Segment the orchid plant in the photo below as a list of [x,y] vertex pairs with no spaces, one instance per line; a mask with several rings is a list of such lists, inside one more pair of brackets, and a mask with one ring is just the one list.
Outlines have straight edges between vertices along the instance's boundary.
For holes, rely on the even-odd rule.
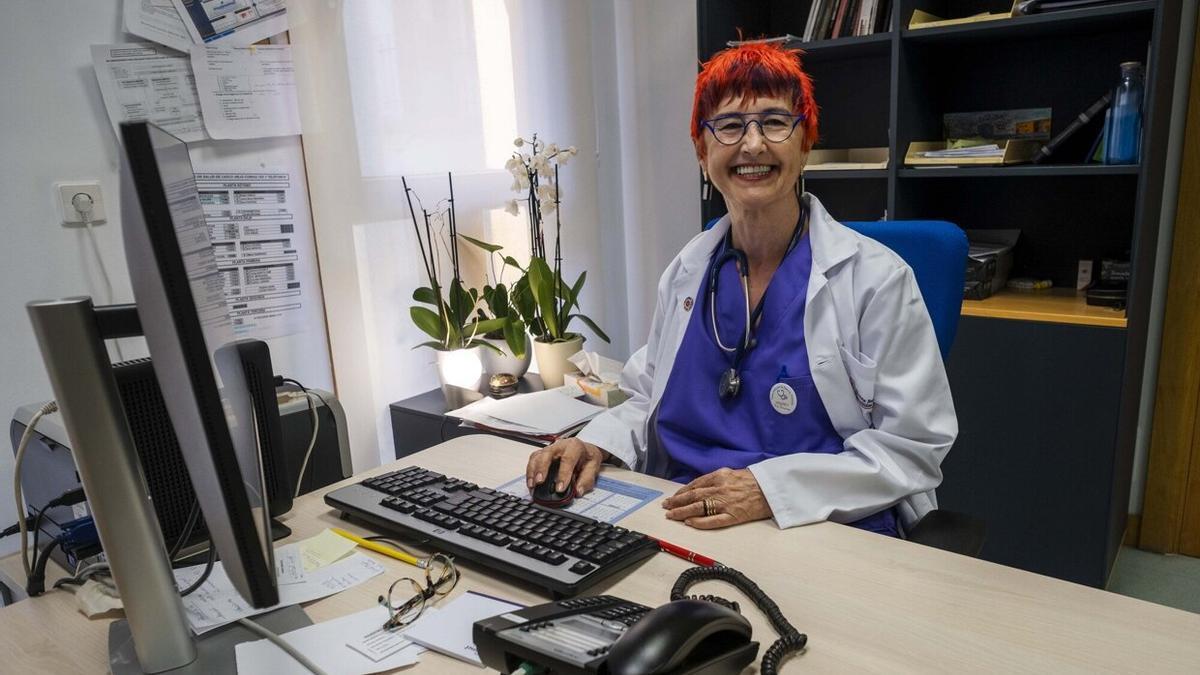
[[[519,268],[524,274],[512,287],[509,297],[512,306],[522,318],[530,333],[539,341],[549,343],[570,341],[578,336],[567,330],[572,319],[579,319],[607,343],[610,339],[589,317],[572,311],[579,307],[579,296],[586,278],[586,272],[582,272],[574,284],[567,284],[562,276],[561,233],[561,190],[558,169],[578,153],[574,145],[561,149],[554,143],[547,144],[535,135],[530,139],[518,138],[514,140],[515,151],[505,166],[514,178],[512,189],[521,196],[506,203],[506,211],[513,215],[520,215],[520,202],[526,202],[531,249],[530,263],[524,269],[512,257],[505,257],[505,263]],[[554,251],[553,268],[548,261],[544,230],[545,218],[554,213]]]
[[[500,351],[482,339],[486,332],[503,329],[503,320],[477,317],[481,299],[478,289],[463,286],[457,246],[459,236],[455,217],[452,174],[449,178],[450,197],[434,207],[432,211],[426,210],[417,196],[417,203],[421,206],[422,218],[418,221],[413,204],[414,191],[408,187],[406,177],[402,181],[426,275],[429,285],[417,288],[412,295],[413,300],[427,306],[411,306],[410,316],[414,324],[433,339],[416,346],[426,346],[445,351],[479,346]],[[443,263],[448,260],[450,269],[446,269]],[[442,293],[448,284],[448,293]]]

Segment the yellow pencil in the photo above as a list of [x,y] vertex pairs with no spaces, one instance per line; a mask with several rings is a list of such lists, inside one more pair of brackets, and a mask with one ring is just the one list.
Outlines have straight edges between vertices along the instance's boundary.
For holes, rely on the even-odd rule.
[[416,557],[392,547],[368,540],[339,528],[334,527],[330,530],[336,534],[354,542],[359,546],[374,551],[420,568],[424,568],[424,563]]

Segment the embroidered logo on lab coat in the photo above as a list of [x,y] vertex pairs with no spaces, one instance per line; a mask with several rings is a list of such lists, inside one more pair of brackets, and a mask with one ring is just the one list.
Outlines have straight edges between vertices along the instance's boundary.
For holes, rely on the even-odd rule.
[[690,311],[693,305],[693,299],[690,297],[686,297],[683,302],[683,308],[685,312]]
[[795,392],[792,387],[787,384],[782,382],[778,382],[771,388],[769,396],[771,404],[775,411],[783,415],[789,415],[797,408],[797,397]]

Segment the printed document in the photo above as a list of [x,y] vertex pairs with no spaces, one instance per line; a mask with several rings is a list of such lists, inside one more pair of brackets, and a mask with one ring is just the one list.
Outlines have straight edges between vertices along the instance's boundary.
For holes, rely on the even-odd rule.
[[473,626],[476,621],[521,609],[523,606],[471,591],[467,591],[455,599],[438,607],[437,613],[425,613],[405,631],[405,638],[433,650],[482,666],[472,635]]
[[[564,510],[611,524],[615,523],[663,494],[659,491],[600,475],[593,490],[587,494],[577,498]],[[530,494],[525,483],[525,476],[522,475],[496,488],[498,491],[525,499],[530,499]]]
[[147,40],[161,44],[184,53],[188,52],[194,43],[172,0],[124,0],[124,18],[125,31]]
[[[182,599],[187,618],[194,632],[199,635],[242,618],[261,614],[286,605],[303,603],[328,596],[362,583],[384,572],[383,566],[359,552],[329,566],[305,573],[302,581],[279,585],[280,604],[266,608],[253,608],[236,590],[220,562],[216,563],[209,577],[196,591]],[[204,564],[174,570],[177,584],[183,588],[195,582],[203,572]]]
[[[381,626],[388,618],[388,611],[384,606],[376,605],[362,611],[332,620],[319,623],[282,634],[282,639],[294,647],[329,675],[356,675],[388,671],[417,663],[424,648],[406,639],[403,632],[383,631]],[[269,673],[273,675],[310,675],[306,669],[268,639],[239,643],[235,648],[238,673]],[[352,645],[371,635],[386,640],[390,647],[385,654],[376,659],[357,651]],[[434,610],[426,608],[426,615]]]
[[202,44],[219,41],[240,46],[249,45],[284,32],[288,29],[285,0],[173,0],[178,13],[183,20],[193,43]]
[[240,139],[295,135],[301,133],[291,47],[286,45],[235,47],[220,45],[197,45],[191,48],[191,61],[207,130],[214,139]]
[[316,278],[308,269],[316,258],[308,222],[308,209],[296,196],[293,175],[284,170],[252,169],[242,172],[204,172],[202,166],[196,166],[196,185],[223,286],[234,335],[238,337],[275,338],[304,331],[302,308],[307,297],[318,292],[315,287],[305,287],[305,280]]
[[182,140],[188,142],[207,139],[189,57],[157,44],[147,43],[111,44],[91,46],[93,63],[109,119],[115,132],[121,122],[149,121]]

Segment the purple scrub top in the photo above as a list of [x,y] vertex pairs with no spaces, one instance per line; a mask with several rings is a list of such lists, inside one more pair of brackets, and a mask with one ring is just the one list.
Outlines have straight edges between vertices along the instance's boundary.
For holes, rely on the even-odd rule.
[[[733,354],[722,351],[713,336],[707,273],[703,278],[691,316],[655,417],[651,420],[660,452],[651,452],[648,472],[683,484],[721,468],[742,469],[770,458],[801,452],[838,453],[843,451],[843,439],[834,427],[812,381],[803,326],[812,257],[810,238],[805,234],[781,263],[764,294],[761,321],[754,337],[758,343],[742,359],[740,369],[742,381],[740,394],[731,399],[721,399],[718,387],[721,376],[732,364]],[[729,259],[718,273],[716,295],[717,326],[726,347],[739,344],[745,322],[745,299],[736,265]],[[892,536],[899,536],[894,509],[888,508],[850,525]],[[770,391],[777,382],[789,386],[795,395],[796,406],[788,415],[777,411],[770,401]]]

